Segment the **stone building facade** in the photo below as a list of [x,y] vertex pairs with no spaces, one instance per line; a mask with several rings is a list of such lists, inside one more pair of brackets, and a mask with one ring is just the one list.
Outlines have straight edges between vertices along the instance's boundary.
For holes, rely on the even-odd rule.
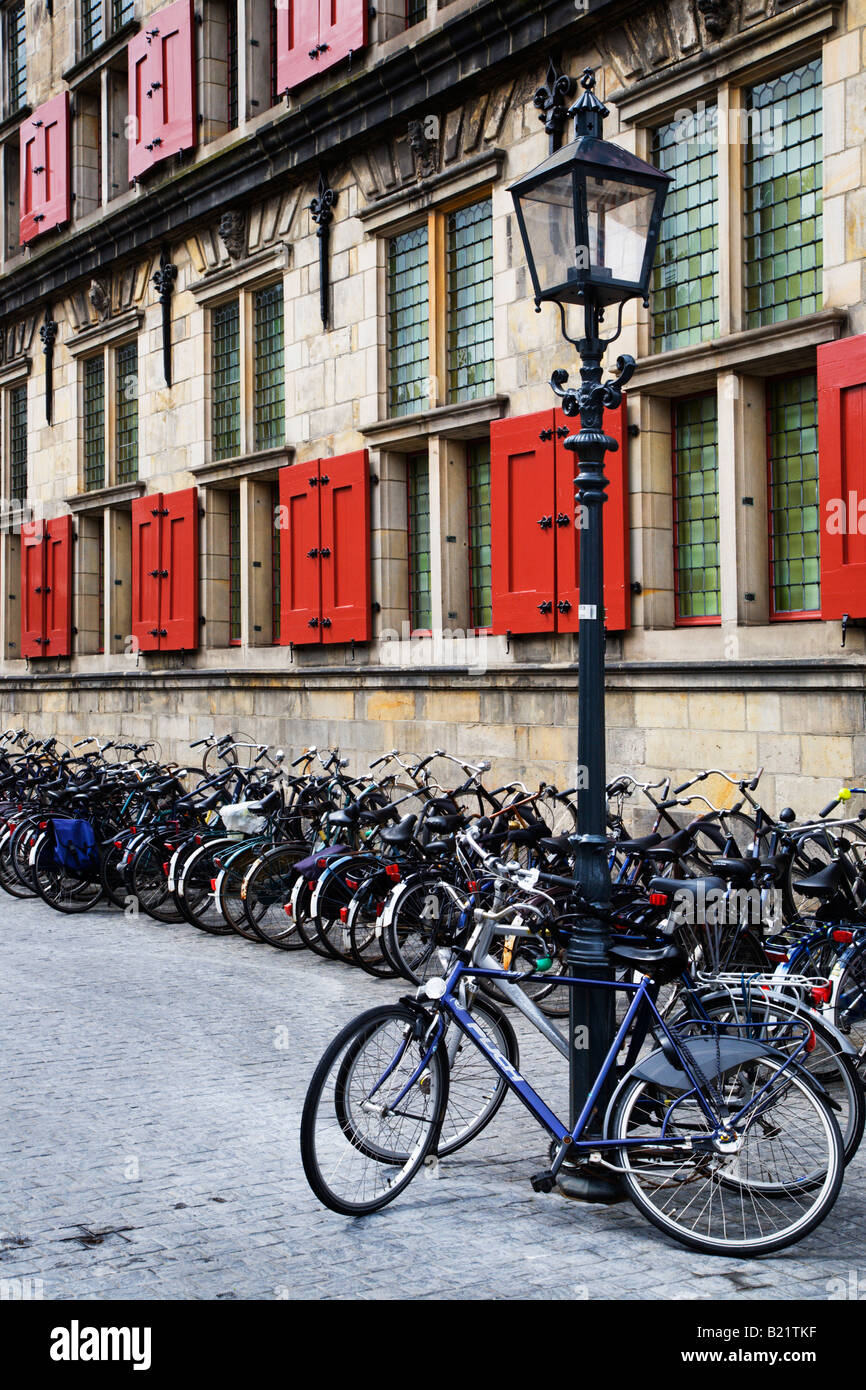
[[[866,491],[866,324],[866,3],[862,0],[679,0],[654,6],[621,0],[378,0],[375,9],[341,0],[328,48],[305,38],[315,7],[255,0],[187,5],[144,0],[29,0],[1,6],[0,271],[2,474],[7,510],[0,549],[1,717],[71,739],[94,733],[151,739],[185,760],[189,740],[230,728],[291,749],[335,743],[361,763],[387,747],[491,757],[500,773],[572,784],[576,749],[577,637],[555,624],[501,621],[495,572],[509,525],[519,554],[525,516],[489,514],[508,422],[554,410],[548,379],[556,366],[577,370],[551,307],[535,313],[507,186],[548,154],[541,87],[592,66],[609,113],[606,135],[675,174],[651,306],[628,305],[616,349],[637,357],[622,433],[627,618],[607,636],[610,770],[764,769],[767,802],[812,806],[843,780],[866,776],[866,571],[852,514],[827,539],[837,474],[848,513]],[[343,520],[345,639],[297,627],[306,599],[293,597],[302,555],[283,528],[288,468],[325,477],[328,463],[355,459],[366,505]],[[151,620],[142,514],[184,497],[185,551],[177,560],[178,639],[142,636]],[[838,560],[834,593],[850,579],[847,623],[822,594],[831,552]],[[323,541],[300,530],[324,584]],[[27,183],[45,164],[66,189]],[[827,442],[841,408],[844,445]],[[168,88],[162,126],[151,120]]]

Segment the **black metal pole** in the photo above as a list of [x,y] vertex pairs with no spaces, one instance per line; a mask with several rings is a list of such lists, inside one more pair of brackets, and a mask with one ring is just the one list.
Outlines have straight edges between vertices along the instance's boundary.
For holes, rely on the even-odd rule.
[[[581,359],[581,386],[575,393],[562,390],[568,374],[555,372],[552,385],[562,398],[565,414],[580,416],[580,430],[566,439],[563,445],[577,456],[575,524],[579,531],[579,572],[577,829],[574,874],[591,909],[577,919],[566,952],[568,974],[592,981],[614,978],[609,953],[611,934],[605,914],[612,895],[607,859],[605,717],[605,666],[603,508],[606,498],[605,453],[619,446],[604,430],[604,407],[619,404],[622,386],[634,369],[633,358],[619,358],[617,380],[602,385],[602,358],[607,344],[599,338],[599,309],[588,295],[585,305],[585,337],[576,343]],[[575,985],[569,990],[570,1076],[570,1124],[575,1127],[615,1035],[614,990]],[[565,1192],[588,1201],[607,1202],[620,1199],[618,1188],[598,1169],[576,1173],[562,1170],[559,1182]],[[600,1133],[609,1089],[601,1092],[585,1134]]]

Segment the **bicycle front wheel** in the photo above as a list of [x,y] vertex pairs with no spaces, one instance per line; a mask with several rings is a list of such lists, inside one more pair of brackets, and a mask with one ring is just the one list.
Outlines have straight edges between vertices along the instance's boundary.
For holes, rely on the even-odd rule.
[[382,1006],[359,1016],[334,1039],[318,1064],[306,1096],[301,1123],[301,1154],[305,1175],[315,1195],[326,1207],[346,1215],[361,1215],[381,1209],[403,1191],[436,1147],[448,1099],[448,1065],[438,1046],[425,1061],[426,1044],[415,1036],[416,1015],[403,1005]]
[[[713,1126],[692,1094],[675,1098],[639,1076],[627,1078],[613,1103],[610,1136],[624,1143],[618,1154],[624,1187],[636,1207],[659,1229],[686,1247],[707,1253],[747,1258],[786,1248],[809,1234],[829,1214],[841,1186],[844,1165],[842,1139],[832,1111],[812,1081],[770,1057],[762,1057],[721,1074],[721,1112],[732,1117],[754,1101],[738,1125],[735,1139],[727,1146],[712,1143]],[[670,1142],[677,1138],[691,1140],[691,1147]]]

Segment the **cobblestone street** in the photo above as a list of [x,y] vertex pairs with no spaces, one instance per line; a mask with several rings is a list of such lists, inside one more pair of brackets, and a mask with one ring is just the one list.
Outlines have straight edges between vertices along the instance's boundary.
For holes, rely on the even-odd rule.
[[[337,964],[154,922],[102,911],[64,918],[38,903],[5,901],[2,944],[3,1116],[0,1279],[40,1279],[45,1299],[501,1298],[734,1299],[826,1298],[833,1279],[865,1287],[864,1220],[866,1161],[856,1158],[831,1218],[800,1246],[761,1262],[712,1261],[673,1246],[644,1222],[630,1204],[596,1209],[532,1192],[528,1179],[545,1161],[542,1136],[511,1097],[479,1141],[443,1164],[440,1179],[420,1178],[385,1212],[354,1223],[321,1208],[306,1187],[298,1152],[299,1116],[308,1079],[324,1044],[355,1012],[403,991],[392,982],[377,982]],[[520,1033],[530,1078],[551,1065],[550,1053]]]

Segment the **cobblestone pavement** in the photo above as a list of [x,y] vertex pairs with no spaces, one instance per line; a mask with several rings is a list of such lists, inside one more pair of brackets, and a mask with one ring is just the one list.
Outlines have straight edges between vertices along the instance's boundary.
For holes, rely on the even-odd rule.
[[[544,1165],[545,1142],[517,1102],[511,1097],[481,1139],[443,1164],[440,1178],[420,1177],[396,1203],[374,1216],[353,1222],[321,1208],[305,1185],[298,1154],[299,1117],[308,1078],[325,1044],[354,1013],[403,991],[392,982],[377,982],[336,963],[157,923],[105,911],[64,918],[39,903],[2,900],[2,1184],[0,1200],[0,1280],[39,1279],[45,1299],[498,1298],[738,1299],[827,1298],[830,1280],[865,1289],[864,1220],[866,1160],[855,1159],[834,1212],[820,1230],[794,1249],[761,1261],[711,1260],[667,1243],[628,1203],[601,1209],[531,1192],[528,1175]],[[551,1052],[521,1031],[529,1078],[550,1070]]]

